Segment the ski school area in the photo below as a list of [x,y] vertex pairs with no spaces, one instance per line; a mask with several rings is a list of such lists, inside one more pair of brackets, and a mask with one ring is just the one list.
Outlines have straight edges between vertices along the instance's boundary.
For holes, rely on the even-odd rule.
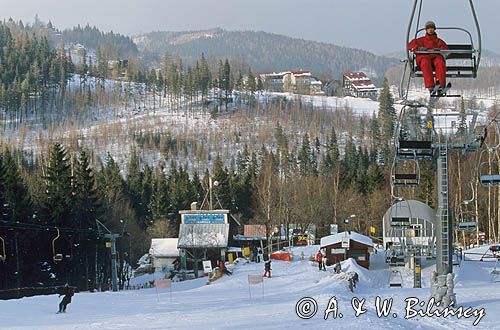
[[[253,262],[245,258],[238,258],[231,264],[225,263],[229,272],[210,282],[207,276],[147,289],[114,292],[76,293],[65,314],[55,314],[60,298],[56,295],[30,297],[14,300],[0,301],[0,324],[2,329],[251,329],[275,329],[294,328],[317,329],[345,328],[354,329],[405,329],[409,328],[428,329],[496,329],[500,323],[500,283],[495,282],[494,268],[498,266],[490,254],[488,245],[466,250],[460,263],[454,267],[456,303],[453,307],[440,308],[431,302],[431,275],[436,263],[429,259],[422,262],[422,288],[414,288],[414,271],[404,266],[396,267],[401,279],[401,286],[391,287],[390,283],[394,269],[387,262],[386,250],[375,247],[369,256],[370,264],[368,269],[360,265],[352,258],[328,266],[321,271],[315,258],[320,245],[287,248],[290,261],[272,259],[271,266],[272,277],[263,277],[264,263]],[[158,272],[134,278],[134,284],[146,283],[152,280],[160,280],[163,273]],[[356,273],[358,280],[350,290],[350,280]]]

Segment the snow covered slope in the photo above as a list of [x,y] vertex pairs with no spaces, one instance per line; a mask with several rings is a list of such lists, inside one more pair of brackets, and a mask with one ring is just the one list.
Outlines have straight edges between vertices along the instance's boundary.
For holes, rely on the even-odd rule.
[[[330,266],[327,272],[320,272],[314,263],[308,262],[307,257],[317,252],[317,246],[294,249],[295,262],[272,261],[272,279],[264,278],[264,299],[261,284],[250,286],[252,299],[249,298],[248,275],[263,275],[263,264],[243,263],[236,265],[232,276],[225,276],[210,285],[205,285],[206,278],[173,284],[171,301],[169,289],[148,289],[133,291],[76,294],[66,314],[55,314],[60,299],[56,296],[31,297],[18,300],[0,301],[0,328],[5,329],[300,329],[470,329],[476,318],[436,317],[417,317],[405,320],[405,298],[416,297],[423,301],[429,298],[429,274],[433,267],[429,264],[423,271],[424,289],[412,289],[411,271],[403,271],[405,287],[401,289],[387,288],[389,271],[383,261],[385,254],[381,251],[372,258],[372,270],[366,270],[351,260],[345,261],[342,266],[344,272],[355,271],[359,274],[360,281],[353,294],[349,290],[344,275],[335,275]],[[457,299],[460,305],[476,309],[485,308],[486,315],[475,329],[498,329],[500,325],[500,283],[491,283],[489,274],[494,264],[490,262],[464,261],[461,266],[456,268],[457,278],[456,287]],[[318,305],[317,315],[309,319],[302,319],[297,316],[295,310],[297,302],[304,297],[314,298]],[[376,317],[375,302],[377,295],[384,299],[394,298],[394,304],[388,317]],[[330,313],[326,321],[323,317],[329,301],[335,295],[339,311],[344,316],[334,319]],[[366,299],[364,306],[366,313],[357,317],[351,305],[352,298]],[[302,250],[306,260],[300,260]]]

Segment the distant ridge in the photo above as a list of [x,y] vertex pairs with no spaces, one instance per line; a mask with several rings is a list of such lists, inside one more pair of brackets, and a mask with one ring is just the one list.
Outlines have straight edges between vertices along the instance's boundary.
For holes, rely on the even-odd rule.
[[331,44],[300,39],[264,32],[242,31],[228,31],[218,28],[209,30],[176,32],[153,32],[132,37],[146,61],[158,62],[166,51],[175,56],[180,56],[184,61],[191,62],[195,61],[203,51],[207,58],[227,58],[238,61],[250,66],[259,72],[304,69],[309,70],[316,74],[326,75],[339,80],[342,72],[347,71],[359,70],[364,71],[373,77],[375,81],[379,81],[389,67],[399,63],[396,59],[376,55],[367,51],[339,46]]

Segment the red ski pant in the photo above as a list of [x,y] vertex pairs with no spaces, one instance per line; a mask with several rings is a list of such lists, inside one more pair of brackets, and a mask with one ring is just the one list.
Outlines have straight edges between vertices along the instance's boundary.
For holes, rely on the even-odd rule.
[[263,277],[266,277],[267,274],[267,277],[271,277],[271,271],[269,270],[265,270]]
[[446,62],[444,58],[440,55],[425,55],[420,59],[419,64],[423,74],[424,82],[426,88],[433,88],[435,85],[434,72],[435,70],[436,78],[442,87],[446,86]]

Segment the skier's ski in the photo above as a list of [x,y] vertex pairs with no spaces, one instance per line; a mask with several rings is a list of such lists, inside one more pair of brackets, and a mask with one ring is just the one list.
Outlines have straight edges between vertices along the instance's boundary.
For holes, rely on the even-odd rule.
[[437,96],[439,91],[441,88],[439,82],[440,81],[436,81],[436,85],[432,88],[430,90],[430,95],[431,97],[435,97]]
[[437,92],[440,93],[443,95],[446,95],[449,89],[451,89],[452,85],[451,82],[448,82],[448,83],[444,88]]
[[448,92],[450,88],[451,90],[452,85],[449,81],[448,84],[443,88],[439,87],[441,86],[437,84],[436,85],[431,91],[431,98],[436,97],[446,97]]

